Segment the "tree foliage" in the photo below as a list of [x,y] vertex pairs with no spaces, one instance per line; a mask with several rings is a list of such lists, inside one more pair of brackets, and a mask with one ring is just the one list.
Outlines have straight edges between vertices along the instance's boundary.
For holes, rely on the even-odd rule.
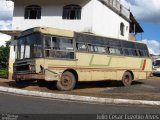
[[11,42],[6,42],[6,45],[4,46],[0,46],[0,69],[7,69],[8,68],[9,58],[9,50],[10,52],[9,43]]

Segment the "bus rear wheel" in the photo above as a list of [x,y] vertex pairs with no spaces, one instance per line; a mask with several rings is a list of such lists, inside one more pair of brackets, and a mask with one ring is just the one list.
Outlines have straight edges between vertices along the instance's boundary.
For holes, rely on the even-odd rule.
[[72,73],[68,71],[67,71],[63,73],[59,82],[58,80],[56,86],[58,90],[64,91],[68,91],[74,89],[74,88],[76,84],[76,79],[73,73]]
[[131,86],[132,82],[132,76],[130,72],[125,72],[122,78],[123,85],[127,87]]

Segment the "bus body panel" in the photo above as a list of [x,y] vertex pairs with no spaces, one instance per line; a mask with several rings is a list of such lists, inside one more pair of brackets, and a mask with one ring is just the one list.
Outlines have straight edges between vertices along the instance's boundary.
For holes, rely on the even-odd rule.
[[[77,75],[77,81],[91,81],[114,80],[121,80],[125,72],[130,72],[134,80],[143,79],[147,79],[152,71],[152,62],[148,52],[148,49],[146,45],[142,43],[127,41],[104,37],[83,33],[77,33],[55,29],[42,28],[38,29],[38,28],[33,29],[35,30],[29,31],[24,32],[20,37],[18,43],[18,50],[17,55],[19,59],[14,63],[14,73],[15,79],[37,79],[35,80],[44,79],[47,81],[60,81],[62,75],[66,70],[70,71],[74,71]],[[59,56],[62,55],[56,53],[62,53],[63,59]],[[37,31],[41,33],[37,35]],[[35,39],[36,35],[39,39]],[[97,50],[93,51],[93,48]],[[63,56],[65,52],[65,57]],[[38,56],[40,58],[35,58]],[[26,37],[28,34],[28,38]],[[33,33],[36,32],[36,34]]]
[[[50,81],[54,81],[60,80],[60,78],[63,72],[67,70],[71,69],[76,71],[78,75],[79,81],[90,81],[109,80],[121,80],[123,76],[124,72],[129,71],[133,72],[134,78],[135,80],[142,79],[146,79],[146,76],[149,76],[148,72],[152,70],[150,69],[152,64],[150,59],[140,58],[135,58],[116,56],[107,55],[87,54],[86,56],[86,53],[78,53],[76,54],[77,60],[64,60],[44,59],[38,59],[36,60],[37,72],[41,71],[40,70],[40,66],[44,66],[43,67],[45,71],[45,80]],[[146,66],[144,61],[146,61]],[[94,55],[94,59],[93,57]],[[123,68],[122,66],[123,64]]]

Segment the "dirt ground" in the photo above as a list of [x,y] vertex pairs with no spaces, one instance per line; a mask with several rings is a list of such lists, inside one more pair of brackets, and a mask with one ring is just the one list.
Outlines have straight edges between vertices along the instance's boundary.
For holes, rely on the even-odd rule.
[[133,82],[132,86],[128,87],[124,87],[121,81],[112,81],[94,82],[84,82],[78,83],[75,89],[71,91],[58,91],[55,86],[55,82],[45,82],[44,85],[40,86],[39,87],[36,81],[28,82],[30,81],[24,81],[20,83],[16,83],[15,81],[10,81],[6,79],[0,79],[0,86],[15,88],[27,90],[37,91],[53,93],[66,94],[80,95],[87,96],[92,96],[101,97],[106,98],[104,97],[111,98],[129,99],[140,100],[145,100],[160,101],[160,77],[152,77],[147,80],[143,80],[135,81]]

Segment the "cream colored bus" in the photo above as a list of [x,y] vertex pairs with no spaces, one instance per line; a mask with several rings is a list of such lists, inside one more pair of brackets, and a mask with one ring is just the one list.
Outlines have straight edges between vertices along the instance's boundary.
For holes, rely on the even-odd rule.
[[14,78],[16,81],[23,80],[37,80],[38,83],[42,83],[43,80],[48,81],[56,81],[56,87],[60,90],[72,90],[75,86],[77,82],[82,81],[91,81],[114,80],[121,80],[125,86],[130,86],[133,80],[147,79],[149,77],[152,70],[152,62],[150,57],[148,51],[146,44],[135,42],[104,37],[98,36],[91,34],[74,32],[70,31],[45,27],[36,27],[22,32],[19,36],[17,42],[17,56],[16,61],[14,64]]

